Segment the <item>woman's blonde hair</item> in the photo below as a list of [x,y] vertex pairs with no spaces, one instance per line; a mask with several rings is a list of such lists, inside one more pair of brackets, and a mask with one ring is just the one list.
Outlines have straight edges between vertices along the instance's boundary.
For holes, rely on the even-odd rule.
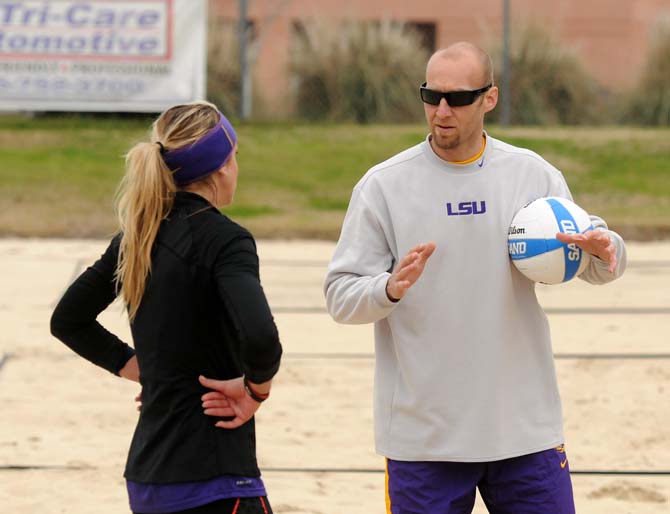
[[126,171],[117,191],[115,202],[121,236],[116,275],[116,286],[128,308],[129,319],[132,321],[137,313],[151,269],[151,257],[154,243],[162,220],[166,218],[172,207],[177,187],[171,172],[166,165],[161,154],[162,147],[167,151],[192,144],[219,122],[219,112],[215,106],[207,102],[196,102],[188,104],[174,106],[163,113],[153,123],[149,142],[137,143],[126,155]]

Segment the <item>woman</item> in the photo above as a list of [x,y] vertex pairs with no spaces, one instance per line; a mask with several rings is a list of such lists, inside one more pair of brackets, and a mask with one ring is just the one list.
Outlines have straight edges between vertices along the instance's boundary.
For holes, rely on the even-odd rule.
[[[271,380],[279,368],[281,352],[277,331],[259,280],[256,246],[250,233],[219,212],[218,208],[231,203],[237,185],[236,134],[228,121],[212,104],[200,102],[168,108],[154,123],[150,142],[138,143],[126,156],[126,173],[116,198],[120,229],[101,258],[72,283],[54,311],[51,322],[52,333],[81,356],[111,372],[142,384],[140,415],[125,468],[131,510],[135,513],[272,513],[255,457],[254,413],[270,393]],[[127,307],[134,344],[134,350],[102,327],[95,318],[120,294]]]

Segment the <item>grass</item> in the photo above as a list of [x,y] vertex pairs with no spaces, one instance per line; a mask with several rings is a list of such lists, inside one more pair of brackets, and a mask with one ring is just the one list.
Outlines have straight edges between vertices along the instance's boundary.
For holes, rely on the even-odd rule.
[[[224,211],[250,229],[258,237],[300,237],[333,239],[337,237],[353,186],[369,167],[422,140],[427,132],[422,125],[285,124],[240,125],[239,184],[234,204]],[[111,199],[123,172],[123,155],[133,143],[146,137],[151,118],[82,117],[78,116],[29,118],[17,116],[0,116],[0,234],[23,236],[106,237],[116,229]],[[670,236],[670,129],[598,128],[501,128],[493,126],[489,130],[494,137],[535,150],[563,171],[577,202],[588,211],[602,216],[626,237],[636,239]]]

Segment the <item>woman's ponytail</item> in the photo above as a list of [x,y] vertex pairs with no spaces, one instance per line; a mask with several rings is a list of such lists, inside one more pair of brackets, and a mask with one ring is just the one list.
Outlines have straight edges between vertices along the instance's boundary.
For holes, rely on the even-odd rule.
[[117,192],[116,207],[120,228],[121,238],[116,277],[117,286],[124,301],[128,307],[129,320],[133,320],[141,302],[147,279],[151,271],[151,256],[153,247],[161,222],[170,212],[176,191],[176,187],[172,174],[165,164],[161,154],[162,144],[142,142],[135,145],[126,156],[126,172]]

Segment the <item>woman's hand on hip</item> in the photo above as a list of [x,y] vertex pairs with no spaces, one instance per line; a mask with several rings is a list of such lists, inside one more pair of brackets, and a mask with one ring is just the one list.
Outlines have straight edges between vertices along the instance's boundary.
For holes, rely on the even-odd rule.
[[213,380],[200,375],[199,380],[204,387],[214,390],[204,394],[201,399],[205,415],[216,417],[233,418],[219,421],[214,425],[221,428],[231,429],[239,427],[251,419],[260,406],[260,403],[254,400],[247,394],[242,377],[229,380]]

